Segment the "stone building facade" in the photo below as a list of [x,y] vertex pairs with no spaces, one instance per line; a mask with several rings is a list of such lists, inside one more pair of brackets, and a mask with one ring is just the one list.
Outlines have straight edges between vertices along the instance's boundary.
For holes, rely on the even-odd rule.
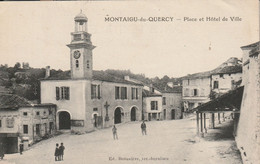
[[175,86],[170,82],[164,86],[160,88],[156,87],[152,84],[145,84],[135,79],[133,79],[126,75],[125,80],[127,80],[133,82],[138,83],[143,85],[143,110],[144,120],[169,120],[180,119],[183,117],[182,108],[183,110],[182,101],[182,86]]
[[70,60],[71,70],[54,76],[51,75],[41,80],[41,103],[52,103],[57,104],[57,126],[59,130],[66,129],[70,129],[73,131],[80,132],[91,131],[97,128],[109,127],[115,124],[131,121],[141,120],[142,106],[142,85],[112,76],[102,71],[93,71],[93,64],[92,51],[95,47],[91,41],[91,35],[87,31],[87,26],[88,18],[82,13],[81,13],[75,17],[75,31],[71,33],[72,37],[71,43],[67,45],[70,49]]
[[238,148],[240,149],[241,155],[244,163],[260,163],[260,155],[259,157],[260,151],[260,75],[259,46],[259,42],[245,46],[241,47],[243,54],[243,80],[244,90],[239,120],[236,139]]
[[204,72],[197,73],[185,76],[182,81],[183,89],[182,94],[183,92],[183,101],[184,111],[189,111],[197,107],[202,104],[207,102],[211,100],[213,93],[215,97],[228,92],[229,91],[235,88],[241,84],[242,78],[242,70],[241,61],[236,58],[232,57],[213,70]]
[[27,100],[23,98],[16,95],[10,94],[1,94],[0,97],[0,142],[2,142],[5,148],[6,153],[14,153],[18,152],[18,146],[22,141],[26,150],[30,145],[46,137],[46,138],[50,136],[55,134],[56,130],[55,118],[56,110],[56,105],[52,104],[32,104]]
[[142,94],[143,100],[143,107],[142,105],[143,110],[144,120],[152,121],[153,120],[159,120],[161,119],[162,109],[162,95],[158,93],[156,93],[151,90],[149,90],[143,89],[143,96]]

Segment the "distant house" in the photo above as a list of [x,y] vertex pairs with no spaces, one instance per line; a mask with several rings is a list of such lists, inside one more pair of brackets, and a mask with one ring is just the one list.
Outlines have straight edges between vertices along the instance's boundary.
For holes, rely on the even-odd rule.
[[158,93],[156,93],[150,89],[150,90],[143,89],[142,95],[143,99],[143,112],[144,118],[142,119],[150,121],[153,120],[159,120],[161,119],[162,109],[162,94]]
[[14,153],[18,152],[18,146],[22,141],[24,144],[26,149],[29,145],[42,139],[43,138],[54,134],[56,129],[55,125],[55,121],[56,105],[52,104],[32,104],[27,100],[17,95],[11,94],[0,94],[0,142],[3,142],[5,149],[6,153]]
[[[219,94],[227,93],[229,91],[239,86],[242,80],[242,67],[241,62],[239,59],[232,57],[215,69],[214,70],[198,73],[193,74],[185,76],[182,81],[183,91],[183,99],[184,111],[189,111],[206,102],[210,101],[210,98],[213,98]],[[213,96],[211,95],[214,94]]]
[[144,119],[149,121],[154,120],[167,120],[178,119],[182,118],[182,87],[180,86],[175,86],[171,83],[169,83],[162,88],[158,88],[154,86],[152,85],[154,84],[145,84],[135,79],[133,79],[126,75],[125,79],[132,82],[139,83],[143,85],[143,109]]
[[142,85],[112,76],[102,71],[93,71],[93,63],[92,52],[95,47],[91,41],[91,35],[87,31],[87,18],[82,12],[74,18],[75,24],[75,31],[71,33],[72,37],[71,43],[67,45],[70,49],[70,59],[71,67],[70,71],[59,74],[54,76],[49,73],[49,67],[47,70],[45,79],[41,79],[41,103],[50,103],[57,104],[57,118],[56,120],[58,129],[61,130],[68,129],[80,133],[88,131],[92,131],[96,128],[110,127],[115,124],[123,123],[131,121],[141,120],[142,106]]
[[162,88],[160,91],[162,94],[162,110],[163,110],[162,114],[162,118],[165,120],[181,119],[182,117],[183,108],[182,103],[182,86],[170,86],[166,85],[163,90]]
[[212,74],[211,77],[211,87],[212,91],[221,94],[226,93],[231,90],[232,90],[240,85],[242,81],[242,65],[235,65],[233,66],[227,66]]

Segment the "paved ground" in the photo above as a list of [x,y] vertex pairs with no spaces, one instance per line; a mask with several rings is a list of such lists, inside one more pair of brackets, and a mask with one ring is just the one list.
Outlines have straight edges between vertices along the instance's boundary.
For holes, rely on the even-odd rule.
[[[198,164],[213,164],[217,163],[226,164],[240,164],[241,162],[240,156],[235,146],[235,142],[228,137],[221,140],[217,134],[221,134],[218,129],[209,131],[213,133],[211,133],[203,139],[196,137],[195,120],[189,119],[182,119],[184,120],[161,121],[147,122],[147,136],[142,136],[140,128],[140,122],[132,122],[127,124],[117,125],[119,140],[113,140],[111,128],[105,129],[82,135],[76,135],[64,134],[41,142],[35,145],[29,150],[25,151],[23,155],[15,154],[6,155],[4,161],[0,161],[4,163],[29,164],[32,163],[66,163],[70,164],[74,163],[103,164],[111,163],[112,164],[125,163],[129,164],[140,163],[145,163],[150,164],[154,163],[173,164]],[[64,143],[66,147],[64,161],[54,162],[54,154],[55,144],[60,142]],[[225,124],[221,124],[221,126],[228,127],[229,123],[228,120]]]

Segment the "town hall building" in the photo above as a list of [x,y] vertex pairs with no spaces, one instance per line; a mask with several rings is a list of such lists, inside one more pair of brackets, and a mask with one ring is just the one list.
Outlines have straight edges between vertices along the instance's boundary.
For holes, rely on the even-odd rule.
[[69,129],[76,132],[82,132],[91,131],[97,128],[109,127],[115,124],[133,121],[141,120],[142,102],[142,85],[119,78],[106,73],[103,71],[93,71],[93,63],[92,52],[95,47],[91,41],[91,35],[87,30],[87,25],[88,19],[82,12],[74,18],[75,24],[75,31],[71,33],[72,38],[71,43],[67,45],[70,49],[70,64],[71,68],[70,71],[63,72],[55,76],[50,75],[49,69],[47,69],[46,78],[41,80],[41,103],[52,103],[57,105],[56,122],[58,130],[65,129]]

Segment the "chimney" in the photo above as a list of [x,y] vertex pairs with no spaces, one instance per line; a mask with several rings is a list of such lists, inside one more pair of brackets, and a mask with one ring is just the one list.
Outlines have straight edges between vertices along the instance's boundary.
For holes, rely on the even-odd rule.
[[150,84],[149,88],[150,92],[154,92],[153,84]]
[[46,78],[50,77],[50,66],[46,66],[46,70],[45,77]]
[[130,81],[130,77],[128,76],[124,76],[124,80]]
[[168,82],[167,85],[172,88],[174,87],[174,86],[173,82]]

